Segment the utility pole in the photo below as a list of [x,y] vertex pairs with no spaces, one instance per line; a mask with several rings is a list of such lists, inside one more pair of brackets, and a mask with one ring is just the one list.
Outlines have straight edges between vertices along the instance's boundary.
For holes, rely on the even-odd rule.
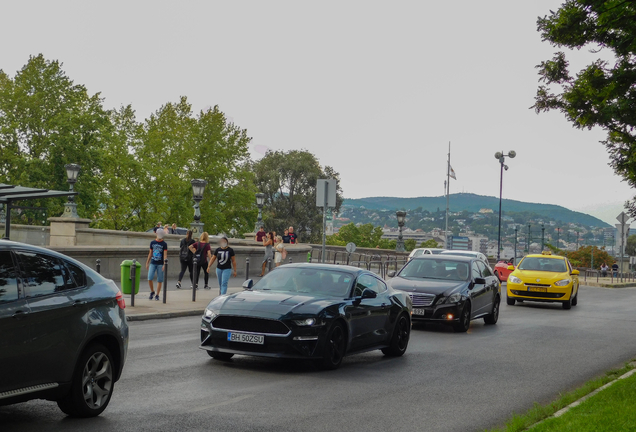
[[515,232],[514,243],[514,265],[517,265],[517,238],[518,228],[516,224],[515,223],[515,227],[514,232]]
[[527,249],[528,253],[530,253],[531,235],[531,224],[528,224],[528,228],[527,243]]
[[543,253],[545,241],[545,228],[543,224],[542,225],[542,229],[541,227],[542,232],[541,237],[541,250]]

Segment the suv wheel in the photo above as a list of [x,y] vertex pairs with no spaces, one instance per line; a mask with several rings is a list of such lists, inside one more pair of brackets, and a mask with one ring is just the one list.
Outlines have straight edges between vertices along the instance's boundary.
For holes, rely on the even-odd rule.
[[114,379],[112,355],[108,349],[100,344],[90,344],[80,356],[74,373],[69,393],[63,398],[57,401],[58,406],[65,414],[75,417],[93,417],[102,413],[109,403],[114,389]]

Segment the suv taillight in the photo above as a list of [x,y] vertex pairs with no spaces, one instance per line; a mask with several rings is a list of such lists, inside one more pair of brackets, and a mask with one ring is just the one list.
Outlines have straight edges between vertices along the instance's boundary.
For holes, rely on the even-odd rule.
[[116,295],[116,298],[118,305],[122,310],[126,308],[125,300],[121,291],[118,291]]

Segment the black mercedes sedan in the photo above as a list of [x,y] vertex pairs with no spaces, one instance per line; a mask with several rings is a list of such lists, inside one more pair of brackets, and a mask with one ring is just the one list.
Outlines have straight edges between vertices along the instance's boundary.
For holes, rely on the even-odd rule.
[[501,295],[500,282],[487,264],[478,258],[447,255],[434,255],[412,259],[396,274],[390,271],[388,276],[393,277],[388,283],[393,289],[407,292],[413,303],[413,319],[418,320],[451,324],[456,332],[467,332],[471,320],[483,318],[486,324],[497,324]]
[[289,264],[275,269],[254,285],[250,279],[243,284],[244,292],[217,297],[209,303],[202,318],[201,329],[201,346],[213,359],[228,360],[235,354],[266,357],[308,359],[313,360],[326,369],[335,369],[340,365],[343,357],[355,353],[380,349],[386,356],[402,356],[407,349],[411,326],[411,299],[406,293],[391,289],[375,274],[358,268],[341,265],[309,264]]

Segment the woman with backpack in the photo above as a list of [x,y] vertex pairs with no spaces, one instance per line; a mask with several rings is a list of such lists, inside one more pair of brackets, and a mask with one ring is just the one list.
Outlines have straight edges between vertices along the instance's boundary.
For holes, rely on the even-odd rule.
[[198,290],[198,283],[201,269],[203,268],[204,274],[204,280],[205,284],[204,289],[211,289],[208,285],[209,275],[208,270],[208,260],[212,260],[211,249],[209,242],[209,235],[207,232],[203,232],[200,237],[198,242],[194,243],[189,247],[190,251],[194,254],[193,259],[193,264],[196,264],[196,269],[194,277],[194,285]]
[[227,292],[228,284],[230,276],[237,277],[237,265],[234,251],[228,244],[228,239],[224,236],[220,241],[220,247],[216,249],[209,264],[207,269],[208,273],[213,263],[217,261],[217,266],[216,273],[220,288],[220,295],[225,295]]
[[185,238],[181,240],[180,245],[180,252],[179,257],[181,265],[181,269],[176,286],[177,289],[181,289],[181,281],[185,273],[186,268],[189,272],[191,283],[193,283],[193,254],[189,248],[195,242],[192,238],[192,231],[188,230]]

